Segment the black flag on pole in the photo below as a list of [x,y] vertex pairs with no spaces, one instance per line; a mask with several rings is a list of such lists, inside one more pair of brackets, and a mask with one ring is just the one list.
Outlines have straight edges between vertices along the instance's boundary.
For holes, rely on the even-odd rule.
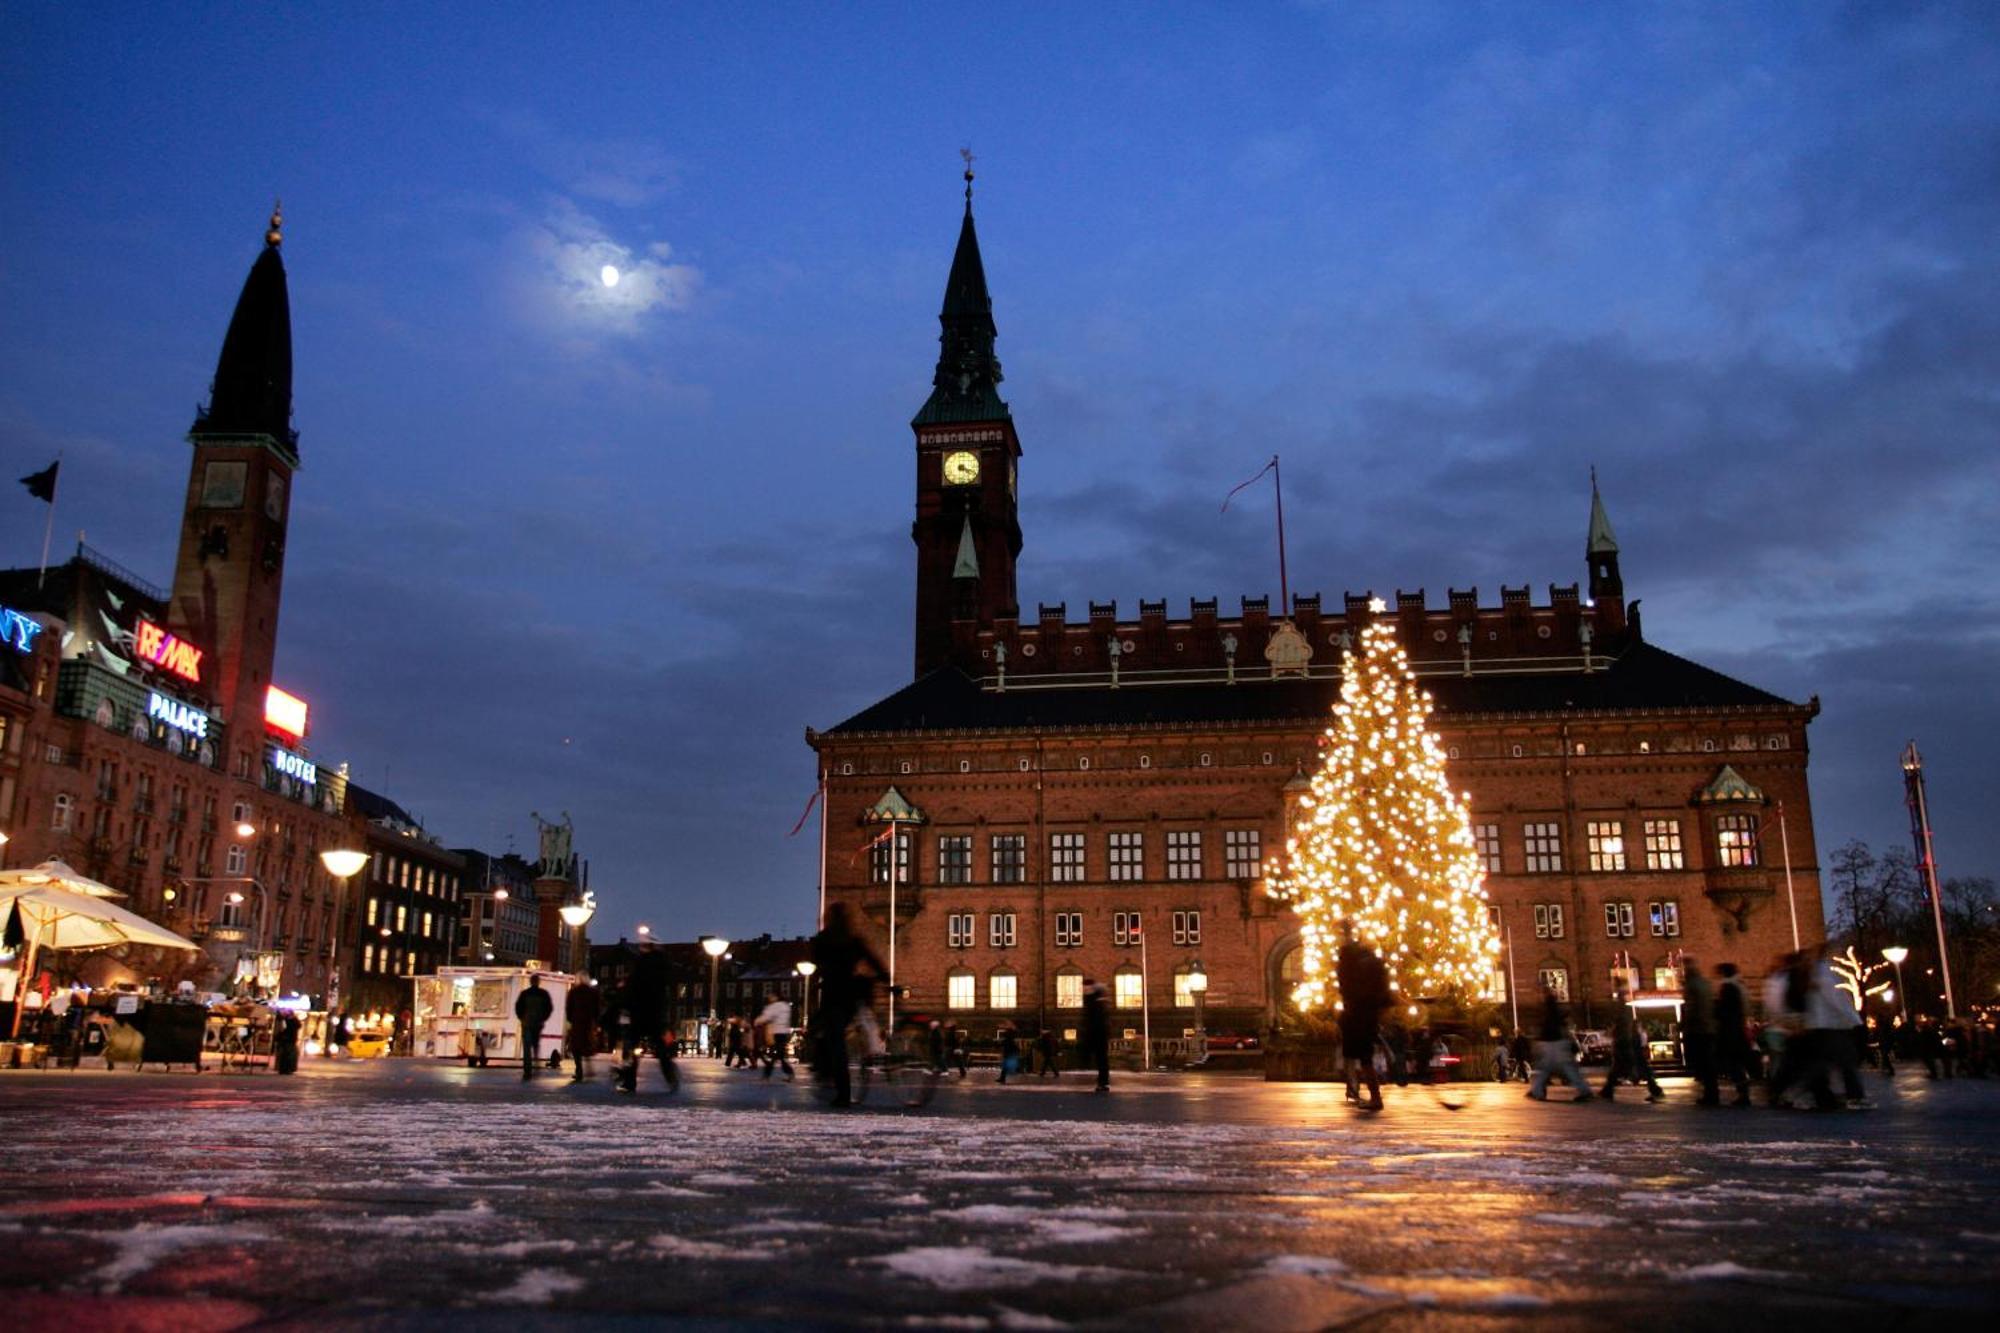
[[60,464],[59,459],[43,470],[20,479],[20,483],[36,498],[52,504],[54,501]]

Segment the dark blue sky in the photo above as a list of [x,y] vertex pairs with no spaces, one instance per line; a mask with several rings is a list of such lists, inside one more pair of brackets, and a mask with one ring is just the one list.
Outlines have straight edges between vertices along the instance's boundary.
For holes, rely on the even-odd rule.
[[[163,582],[170,573],[191,421],[274,193],[285,198],[302,440],[280,657],[280,681],[314,702],[316,754],[404,802],[450,843],[531,845],[530,809],[571,811],[605,909],[593,932],[803,930],[813,911],[813,841],[783,837],[814,785],[803,727],[830,725],[908,678],[912,414],[926,394],[958,208],[958,146],[978,152],[978,218],[1023,458],[1023,604],[1276,593],[1265,509],[1217,517],[1217,497],[1275,450],[1284,453],[1294,589],[1325,593],[1580,580],[1590,464],[1597,464],[1650,639],[1792,697],[1823,696],[1812,761],[1820,845],[1906,838],[1896,752],[1913,735],[1928,753],[1943,872],[2000,871],[1993,699],[2000,506],[2000,12],[1990,7],[1403,5],[1090,7],[626,8],[603,14],[343,6],[126,9],[9,6],[0,17],[0,447],[16,475],[65,454],[59,527]],[[34,561],[43,511],[20,490],[0,502],[8,564]]]

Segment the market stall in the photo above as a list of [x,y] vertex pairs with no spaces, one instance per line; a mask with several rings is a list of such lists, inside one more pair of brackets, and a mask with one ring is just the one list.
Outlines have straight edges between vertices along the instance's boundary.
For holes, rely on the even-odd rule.
[[471,1066],[496,1061],[519,1063],[523,1056],[521,1027],[515,1016],[515,1002],[532,977],[538,977],[551,999],[553,1016],[544,1031],[535,1058],[544,1061],[559,1058],[563,1045],[563,1012],[571,979],[567,974],[536,969],[503,967],[443,967],[435,975],[415,977],[413,1054],[436,1058],[463,1059]]

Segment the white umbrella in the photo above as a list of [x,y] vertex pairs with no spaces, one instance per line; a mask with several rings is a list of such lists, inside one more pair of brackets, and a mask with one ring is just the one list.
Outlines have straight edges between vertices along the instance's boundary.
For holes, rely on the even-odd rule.
[[[108,948],[128,944],[198,951],[199,946],[139,915],[99,898],[46,881],[37,885],[0,883],[0,916],[17,912],[28,946],[20,975],[22,988],[33,978],[37,952],[42,949],[65,950]],[[23,1008],[16,1005],[14,1029],[18,1032]]]
[[78,893],[99,898],[125,897],[123,893],[105,884],[80,874],[59,859],[51,859],[33,867],[0,871],[0,894],[11,888],[54,885]]

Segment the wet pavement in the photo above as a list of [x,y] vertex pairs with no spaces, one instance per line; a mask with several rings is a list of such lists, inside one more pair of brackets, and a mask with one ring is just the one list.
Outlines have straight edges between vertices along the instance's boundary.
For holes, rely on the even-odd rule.
[[1663,1105],[1527,1103],[1518,1085],[1392,1090],[1386,1113],[1352,1112],[1335,1088],[1214,1075],[1125,1075],[1110,1097],[1092,1097],[1084,1078],[998,1087],[989,1070],[944,1086],[930,1108],[823,1109],[807,1089],[689,1059],[681,1092],[669,1097],[650,1068],[637,1098],[591,1083],[401,1060],[310,1064],[297,1078],[258,1073],[0,1073],[0,1303],[23,1328],[544,1326],[671,1319],[734,1326],[1258,1328],[1740,1324],[1769,1317],[1888,1320],[1892,1327],[1988,1326],[2000,1303],[2000,1081],[1868,1080],[1874,1111],[1823,1113],[1694,1108],[1684,1082]]

